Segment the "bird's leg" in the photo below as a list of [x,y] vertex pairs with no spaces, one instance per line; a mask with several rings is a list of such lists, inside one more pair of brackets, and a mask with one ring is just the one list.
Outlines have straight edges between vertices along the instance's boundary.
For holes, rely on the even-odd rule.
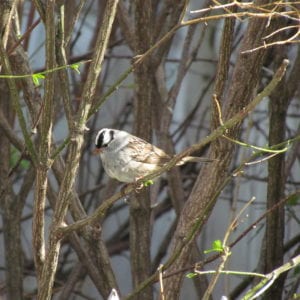
[[135,180],[135,192],[138,193],[143,189],[144,185],[144,183],[143,182],[139,182],[137,181],[141,178],[139,178]]
[[128,183],[124,185],[121,189],[122,196],[125,197],[127,196],[126,191],[127,187],[131,184],[134,184],[134,190],[137,194],[138,193],[144,188],[142,187],[147,187],[153,184],[153,182],[152,180],[148,180],[144,182],[143,181],[139,181],[144,177],[142,176],[135,178],[135,179],[133,183]]
[[136,187],[135,190],[138,194],[139,192],[143,187],[147,187],[153,184],[153,181],[151,180],[142,181],[139,183],[137,182],[143,178],[144,177],[138,177],[140,178],[136,178],[135,183],[136,183]]
[[[139,193],[142,188],[144,187],[144,183],[142,182],[137,182],[143,177],[139,177],[134,180],[134,182],[130,183],[126,183],[121,189],[121,191],[122,197],[127,198],[127,194],[128,195],[126,192],[127,188],[131,185],[134,185],[134,191],[135,193]],[[128,200],[124,201],[127,202],[127,201]]]

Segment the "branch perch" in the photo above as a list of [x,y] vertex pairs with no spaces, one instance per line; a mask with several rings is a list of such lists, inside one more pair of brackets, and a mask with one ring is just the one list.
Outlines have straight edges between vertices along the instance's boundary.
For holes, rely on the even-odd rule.
[[[225,122],[224,122],[223,126],[220,126],[216,129],[208,136],[199,143],[194,145],[177,155],[169,162],[159,170],[150,174],[139,180],[138,180],[137,184],[154,179],[175,166],[177,162],[181,160],[184,157],[188,156],[197,151],[201,149],[212,141],[222,136],[226,131],[240,122],[266,97],[270,95],[273,90],[280,81],[284,75],[289,62],[288,60],[284,60],[272,79],[262,92],[257,95],[244,109]],[[102,203],[96,211],[90,216],[66,227],[61,227],[59,231],[63,234],[68,234],[74,230],[78,230],[82,227],[90,224],[104,217],[106,211],[117,201],[121,198],[130,193],[134,190],[136,184],[131,184],[122,192],[117,193]]]

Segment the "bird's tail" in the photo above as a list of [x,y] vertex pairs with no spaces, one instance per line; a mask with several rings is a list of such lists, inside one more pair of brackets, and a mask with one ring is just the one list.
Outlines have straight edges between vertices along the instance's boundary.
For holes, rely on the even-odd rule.
[[177,167],[178,166],[182,165],[188,162],[201,163],[209,163],[217,160],[213,159],[212,159],[200,157],[199,157],[188,156],[183,158],[177,163]]

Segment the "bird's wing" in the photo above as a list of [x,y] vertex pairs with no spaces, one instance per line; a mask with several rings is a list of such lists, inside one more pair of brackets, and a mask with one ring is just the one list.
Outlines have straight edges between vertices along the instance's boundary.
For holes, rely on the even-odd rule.
[[130,143],[126,147],[130,147],[132,151],[131,150],[132,156],[131,154],[132,159],[139,162],[161,166],[170,161],[171,157],[164,152],[164,151],[153,145],[140,138],[136,137],[133,137],[130,141]]

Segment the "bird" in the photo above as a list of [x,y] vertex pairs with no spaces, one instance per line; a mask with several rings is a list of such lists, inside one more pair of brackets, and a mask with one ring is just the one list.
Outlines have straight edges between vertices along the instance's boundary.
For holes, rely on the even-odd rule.
[[[107,128],[100,129],[96,136],[94,154],[99,154],[105,171],[109,177],[116,179],[121,182],[128,183],[134,183],[143,177],[159,169],[171,160],[173,156],[169,155],[163,150],[144,140],[125,131]],[[187,162],[211,162],[211,159],[189,156],[187,156],[178,161],[176,166],[184,165]]]

